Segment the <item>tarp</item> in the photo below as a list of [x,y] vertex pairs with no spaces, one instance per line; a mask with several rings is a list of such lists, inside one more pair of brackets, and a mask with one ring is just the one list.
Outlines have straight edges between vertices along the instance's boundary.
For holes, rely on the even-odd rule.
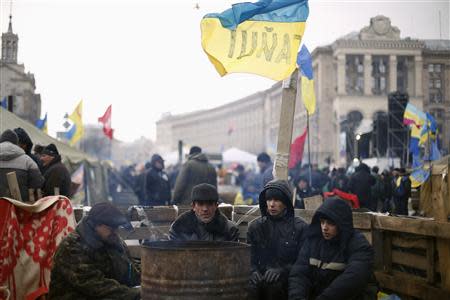
[[257,156],[251,153],[241,150],[237,148],[234,147],[227,150],[222,153],[224,163],[237,163],[252,164],[256,164],[257,158]]

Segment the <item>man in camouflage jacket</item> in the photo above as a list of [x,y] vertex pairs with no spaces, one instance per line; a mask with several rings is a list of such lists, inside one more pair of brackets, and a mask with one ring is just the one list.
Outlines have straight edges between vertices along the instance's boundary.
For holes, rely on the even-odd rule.
[[108,202],[104,202],[94,205],[88,216],[84,218],[73,232],[62,241],[54,257],[49,294],[49,298],[61,300],[68,299],[111,299],[129,300],[140,299],[140,289],[134,287],[140,284],[140,272],[132,260],[125,244],[117,234],[117,228],[122,225],[130,225],[125,217],[118,209]]

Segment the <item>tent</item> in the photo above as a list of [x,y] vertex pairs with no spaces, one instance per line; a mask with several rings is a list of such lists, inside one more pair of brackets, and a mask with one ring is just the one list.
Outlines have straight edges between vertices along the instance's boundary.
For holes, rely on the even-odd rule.
[[241,150],[237,148],[234,147],[227,150],[222,153],[224,163],[231,163],[252,164],[256,164],[257,158],[257,156],[251,153]]
[[84,183],[86,184],[85,195],[84,199],[79,199],[75,196],[72,200],[75,204],[87,204],[91,205],[95,203],[107,200],[109,195],[108,190],[108,166],[102,163],[97,159],[73,147],[50,136],[33,125],[7,110],[0,108],[0,134],[7,129],[13,129],[19,127],[23,128],[27,132],[34,144],[47,145],[51,143],[56,145],[64,163],[72,174],[82,163],[84,166]]

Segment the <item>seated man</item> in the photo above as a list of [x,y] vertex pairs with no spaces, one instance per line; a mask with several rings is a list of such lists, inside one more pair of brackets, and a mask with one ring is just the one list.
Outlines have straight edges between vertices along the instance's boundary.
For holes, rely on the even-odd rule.
[[83,218],[74,231],[67,236],[61,243],[54,257],[49,292],[49,299],[140,299],[140,289],[133,287],[140,284],[140,273],[131,259],[126,245],[117,234],[117,228],[121,225],[131,225],[120,211],[109,202],[102,202],[93,206],[88,216]]
[[237,226],[219,211],[218,206],[218,201],[219,197],[216,187],[210,184],[204,183],[193,187],[191,199],[192,199],[192,210],[184,213],[177,218],[170,228],[170,240],[195,241],[238,241],[239,233]]
[[289,278],[289,299],[330,299],[337,300],[376,299],[377,290],[375,283],[373,272],[374,251],[364,236],[353,228],[352,212],[349,205],[344,201],[336,197],[332,197],[325,200],[315,213],[308,231],[308,235],[296,262],[291,270]]
[[251,246],[251,261],[252,273],[250,282],[252,298],[259,299],[275,299],[279,300],[288,299],[288,277],[291,266],[295,261],[301,248],[306,230],[307,224],[300,218],[294,216],[294,210],[292,202],[292,192],[288,182],[283,180],[272,180],[264,188],[259,197],[259,205],[262,216],[250,223],[247,236],[247,241]]

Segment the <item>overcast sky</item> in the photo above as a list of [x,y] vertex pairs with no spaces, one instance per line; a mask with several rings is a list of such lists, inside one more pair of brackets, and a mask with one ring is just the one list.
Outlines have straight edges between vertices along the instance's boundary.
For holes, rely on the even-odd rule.
[[[13,0],[13,31],[19,35],[19,62],[24,63],[27,71],[35,73],[37,92],[41,94],[43,115],[48,112],[50,134],[62,129],[63,117],[66,112],[70,114],[80,99],[84,99],[84,123],[96,123],[109,104],[113,105],[113,125],[117,139],[128,141],[144,136],[154,139],[156,135],[155,123],[165,111],[174,114],[215,107],[270,87],[275,82],[255,75],[233,74],[221,78],[209,62],[200,45],[200,20],[206,13],[221,12],[238,1],[211,0]],[[371,17],[381,14],[391,18],[392,24],[400,29],[402,37],[429,39],[449,38],[449,1],[368,1],[364,0],[350,1],[316,0],[310,2],[310,13],[303,41],[311,51],[317,46],[331,43],[339,37],[368,25]],[[1,32],[7,31],[10,0],[1,0]],[[439,12],[441,12],[441,34],[439,27]],[[195,9],[197,2],[200,8]]]

